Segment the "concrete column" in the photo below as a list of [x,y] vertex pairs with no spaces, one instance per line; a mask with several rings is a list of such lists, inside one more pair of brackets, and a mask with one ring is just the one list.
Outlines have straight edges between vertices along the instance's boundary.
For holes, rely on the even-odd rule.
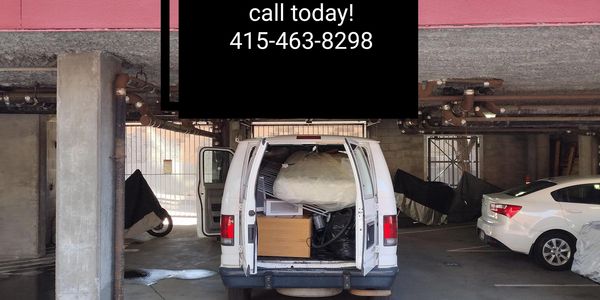
[[581,135],[578,137],[579,165],[579,175],[595,175],[597,172],[597,156],[598,144],[596,138],[593,136],[589,136]]
[[549,169],[550,159],[550,140],[548,134],[539,134],[535,136],[536,142],[536,175],[535,179],[545,178],[550,176],[549,172],[550,168]]
[[114,225],[115,179],[113,160],[115,133],[115,104],[113,83],[116,74],[120,69],[120,61],[109,54],[96,52],[58,55],[57,92],[57,188],[56,192],[57,202],[56,299],[111,299],[113,292]]
[[0,173],[0,222],[0,260],[7,260],[39,257],[45,255],[45,218],[40,204],[43,200],[40,191],[40,172],[43,168],[40,159],[41,144],[40,139],[40,119],[39,115],[0,114]]

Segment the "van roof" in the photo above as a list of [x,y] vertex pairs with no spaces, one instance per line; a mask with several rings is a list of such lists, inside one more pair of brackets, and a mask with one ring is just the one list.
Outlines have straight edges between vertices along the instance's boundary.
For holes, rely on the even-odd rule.
[[[345,138],[350,138],[350,139],[362,142],[374,142],[379,143],[379,141],[374,140],[365,138],[350,136],[327,135],[309,134],[302,134],[300,135],[283,135],[270,137],[266,137],[267,141],[280,142],[301,140],[312,141],[339,141]],[[243,141],[258,141],[262,138],[255,138],[253,139],[247,139]],[[309,138],[316,136],[320,137],[320,139]]]

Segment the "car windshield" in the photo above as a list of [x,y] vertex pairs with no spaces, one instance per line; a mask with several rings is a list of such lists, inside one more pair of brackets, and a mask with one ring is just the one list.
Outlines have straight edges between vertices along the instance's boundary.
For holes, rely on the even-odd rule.
[[518,197],[524,196],[531,193],[550,187],[556,185],[556,183],[550,181],[544,180],[540,180],[512,188],[502,192],[511,196]]

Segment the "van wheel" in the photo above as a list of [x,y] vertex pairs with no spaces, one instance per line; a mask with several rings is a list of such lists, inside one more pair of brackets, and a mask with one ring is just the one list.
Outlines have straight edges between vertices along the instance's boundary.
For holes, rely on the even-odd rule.
[[568,270],[571,268],[573,262],[576,242],[571,236],[562,232],[551,232],[541,236],[536,242],[532,251],[532,255],[536,263],[549,270],[557,271]]
[[228,300],[250,300],[251,296],[251,289],[247,288],[228,288]]

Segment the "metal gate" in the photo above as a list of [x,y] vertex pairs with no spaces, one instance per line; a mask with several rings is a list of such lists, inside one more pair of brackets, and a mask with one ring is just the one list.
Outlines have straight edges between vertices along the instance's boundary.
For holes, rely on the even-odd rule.
[[[126,146],[125,177],[129,177],[135,170],[139,169],[157,197],[160,203],[172,216],[187,217],[196,217],[198,161],[198,155],[200,148],[212,145],[212,139],[205,137],[177,132],[151,127],[142,126],[138,123],[126,123]],[[198,128],[212,132],[212,125],[199,125]]]
[[345,136],[366,137],[366,121],[315,121],[311,123],[301,122],[288,122],[252,122],[252,134],[253,138],[267,137],[281,135],[301,135],[305,134],[310,135],[338,135]]
[[460,181],[463,171],[468,172],[478,177],[480,171],[479,162],[480,140],[479,136],[427,136],[427,169],[428,175],[427,177],[429,181],[439,181],[447,183],[452,187],[456,187]]

